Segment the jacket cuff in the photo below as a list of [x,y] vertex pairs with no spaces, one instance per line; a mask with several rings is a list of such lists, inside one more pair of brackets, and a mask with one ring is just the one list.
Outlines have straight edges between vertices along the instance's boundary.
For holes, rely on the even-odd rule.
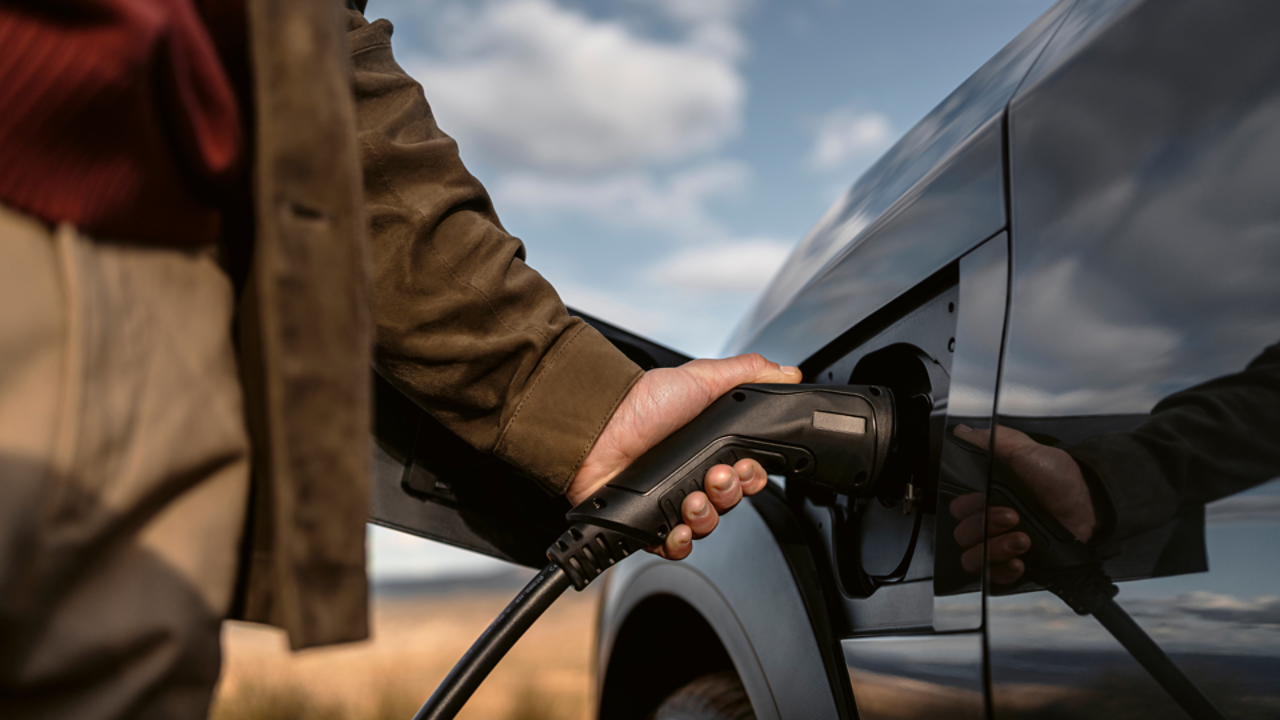
[[579,327],[566,332],[544,358],[535,373],[536,379],[520,402],[493,449],[496,456],[526,472],[549,491],[560,495],[566,491],[578,468],[624,397],[643,374],[642,370],[593,328],[580,321]]
[[1082,467],[1092,494],[1102,490],[1105,497],[1095,497],[1095,507],[1101,506],[1105,520],[1103,536],[1093,540],[1094,544],[1103,544],[1127,538],[1163,524],[1176,515],[1179,504],[1176,492],[1165,480],[1158,464],[1145,448],[1122,434],[1096,436],[1066,450]]

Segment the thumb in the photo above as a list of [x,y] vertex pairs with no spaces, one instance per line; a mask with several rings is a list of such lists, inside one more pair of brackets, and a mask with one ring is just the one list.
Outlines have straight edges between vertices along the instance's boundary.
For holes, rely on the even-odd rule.
[[[1001,425],[998,429],[995,440],[994,447],[990,448],[995,458],[1000,461],[1008,464],[1016,453],[1039,444],[1023,432]],[[974,429],[962,424],[956,426],[953,432],[959,437],[965,441],[983,448],[987,448],[990,444],[991,429]]]
[[953,433],[962,440],[976,446],[987,449],[990,441],[990,429],[974,429],[964,424],[959,424],[954,428]]
[[1024,451],[1032,450],[1042,446],[1029,436],[1022,432],[1006,426],[998,426],[998,431],[995,437],[994,447],[992,449],[994,457],[1005,464],[1012,464],[1014,456]]
[[722,359],[702,359],[691,361],[682,367],[695,376],[703,385],[707,393],[708,403],[738,385],[757,383],[779,383],[792,384],[799,383],[803,377],[801,372],[797,367],[783,366],[769,361],[759,354],[749,353]]

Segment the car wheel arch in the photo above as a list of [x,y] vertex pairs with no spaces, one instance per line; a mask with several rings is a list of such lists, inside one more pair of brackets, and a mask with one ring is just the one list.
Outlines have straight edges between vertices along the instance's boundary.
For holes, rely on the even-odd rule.
[[677,568],[654,565],[638,576],[618,610],[623,620],[605,651],[608,662],[601,665],[599,717],[621,720],[642,720],[671,693],[696,678],[714,672],[731,670],[739,674],[759,718],[779,717],[762,668],[746,633],[723,597],[700,575]]
[[[675,614],[692,613],[710,628],[744,685],[759,718],[832,718],[850,716],[844,667],[827,668],[833,635],[822,613],[823,602],[810,577],[819,572],[810,558],[806,567],[795,567],[797,551],[807,551],[795,518],[786,508],[782,493],[775,488],[745,501],[711,537],[699,541],[691,558],[676,564],[650,556],[636,558],[611,571],[601,609],[598,670],[602,717],[616,717],[608,712],[625,693],[622,675],[635,675],[637,667],[627,674],[616,658],[637,652],[633,634],[625,630],[636,612],[664,604]],[[633,627],[645,629],[651,646],[671,648],[671,659],[680,657],[679,635],[668,625],[643,620]]]

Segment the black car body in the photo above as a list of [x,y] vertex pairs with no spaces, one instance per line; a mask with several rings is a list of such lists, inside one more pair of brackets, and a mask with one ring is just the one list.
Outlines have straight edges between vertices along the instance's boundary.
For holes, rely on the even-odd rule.
[[[898,453],[908,459],[904,479],[871,501],[855,501],[781,479],[733,511],[684,563],[636,556],[609,572],[598,628],[600,717],[642,720],[679,687],[711,673],[736,673],[758,719],[1179,717],[1178,705],[1099,624],[1035,585],[993,586],[959,569],[949,504],[957,495],[985,489],[991,460],[952,439],[955,425],[1012,427],[1064,448],[1140,431],[1169,396],[1214,380],[1246,385],[1247,402],[1213,412],[1183,440],[1201,454],[1168,471],[1191,481],[1177,497],[1130,497],[1112,500],[1130,531],[1101,549],[1123,606],[1228,718],[1280,717],[1280,350],[1241,376],[1280,336],[1280,6],[1269,0],[1061,0],[913,128],[831,208],[799,245],[727,348],[802,367],[806,382],[887,385],[899,401]],[[543,549],[563,527],[564,506],[522,490],[510,470],[471,452],[381,383],[375,519],[383,523],[539,568]],[[611,339],[646,367],[682,362],[678,354],[596,321]],[[1177,509],[1145,523],[1127,521],[1149,505]]]
[[[731,668],[742,680],[757,718],[1054,717],[1180,717],[1178,706],[1093,618],[1077,616],[1058,598],[1033,586],[987,587],[957,571],[948,501],[986,479],[962,446],[945,440],[955,425],[1014,427],[1065,447],[1140,427],[1162,397],[1243,370],[1280,336],[1280,6],[1266,2],[1063,0],[1055,5],[922,120],[833,206],[795,251],[727,348],[801,366],[808,382],[885,384],[919,408],[913,498],[858,503],[801,488],[777,488],[735,511],[683,564],[638,558],[612,571],[599,626],[601,718],[644,718],[663,696],[697,676]],[[1107,548],[1107,570],[1120,586],[1119,602],[1229,718],[1280,717],[1280,481],[1275,448],[1280,445],[1280,367],[1259,375],[1258,402],[1201,439],[1225,465],[1250,453],[1252,481],[1219,487],[1214,464],[1194,469],[1204,502],[1184,501],[1175,517]],[[656,662],[678,648],[698,648],[683,665]]]

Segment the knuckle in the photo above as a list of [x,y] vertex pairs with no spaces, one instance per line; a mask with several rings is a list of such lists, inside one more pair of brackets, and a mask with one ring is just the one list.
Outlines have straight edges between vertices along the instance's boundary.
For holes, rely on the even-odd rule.
[[759,374],[768,368],[769,363],[763,356],[758,353],[747,353],[742,355],[738,356],[739,365],[743,374]]

